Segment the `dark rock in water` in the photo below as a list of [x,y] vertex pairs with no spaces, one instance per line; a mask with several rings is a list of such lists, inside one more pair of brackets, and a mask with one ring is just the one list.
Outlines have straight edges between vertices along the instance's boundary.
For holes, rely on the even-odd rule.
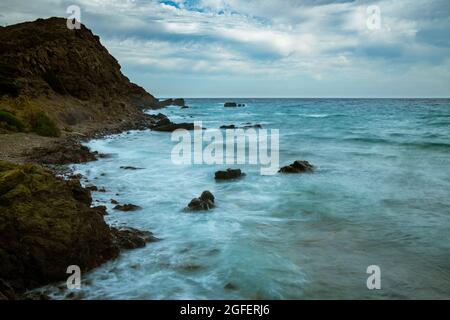
[[189,106],[182,106],[181,109],[185,109],[190,107]]
[[111,204],[116,204],[116,205],[120,203],[116,200],[114,199],[112,199],[110,200]]
[[98,189],[98,192],[106,192],[106,189],[103,187],[102,187]]
[[180,98],[176,98],[178,99],[167,99],[162,101],[158,101],[157,103],[158,107],[164,107],[172,105],[178,106],[182,107],[185,106],[185,102],[184,99]]
[[240,169],[231,169],[229,168],[225,171],[219,171],[215,172],[215,179],[218,180],[226,180],[235,179],[240,177],[245,176],[245,172],[244,174]]
[[177,106],[184,107],[185,105],[185,100],[182,98],[176,98],[178,99],[173,99],[173,100],[172,104]]
[[113,208],[116,210],[127,212],[132,211],[136,211],[142,209],[141,207],[133,204],[126,204],[122,205],[117,205]]
[[143,231],[133,228],[125,228],[119,229],[113,228],[112,232],[115,244],[121,249],[133,249],[138,248],[145,247],[146,243],[159,241],[161,240],[154,236],[152,232],[148,231]]
[[195,127],[193,123],[169,123],[171,124],[162,125],[154,127],[154,128],[151,129],[155,131],[172,132],[178,129],[193,130],[194,130]]
[[98,191],[98,187],[94,185],[89,185],[85,186],[85,190],[86,189],[90,191]]
[[236,129],[236,126],[232,124],[233,125],[223,125],[219,128],[224,129]]
[[224,287],[224,289],[231,290],[236,290],[238,289],[237,286],[230,282],[228,282]]
[[245,107],[247,105],[243,104],[238,104],[238,107]]
[[237,103],[233,102],[225,102],[224,107],[237,107]]
[[291,164],[287,166],[280,168],[279,172],[286,173],[298,173],[311,172],[314,170],[314,166],[312,165],[307,161],[300,160],[296,160]]
[[129,166],[120,166],[120,169],[129,170],[140,170],[144,169],[144,168]]
[[255,124],[251,125],[252,124],[243,126],[244,129],[253,128],[262,129],[262,125],[260,124]]
[[200,198],[196,198],[192,199],[190,203],[188,205],[188,209],[195,211],[207,210],[211,209],[215,206],[214,201],[215,199],[212,193],[208,191],[204,191],[201,195]]
[[113,242],[110,227],[106,224],[99,208],[91,208],[91,201],[90,192],[82,188],[78,179],[65,180],[42,168],[31,164],[19,165],[4,162],[0,162],[0,278],[7,282],[15,291],[19,292],[52,282],[67,279],[66,269],[70,265],[78,265],[83,272],[98,266],[110,259],[117,257],[119,251]]

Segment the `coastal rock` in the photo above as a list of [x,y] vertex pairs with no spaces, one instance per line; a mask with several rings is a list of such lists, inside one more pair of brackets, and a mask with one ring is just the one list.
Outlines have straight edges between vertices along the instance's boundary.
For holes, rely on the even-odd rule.
[[232,124],[233,125],[223,125],[219,127],[222,129],[234,129],[238,128],[236,126]]
[[238,106],[236,102],[225,102],[224,105],[224,107],[236,107]]
[[242,172],[241,169],[231,169],[229,168],[225,171],[219,171],[215,172],[215,179],[218,180],[227,180],[241,178],[239,177],[245,176],[245,173]]
[[215,205],[214,202],[215,199],[213,195],[210,191],[203,191],[200,197],[192,199],[191,201],[188,205],[188,209],[191,210],[195,211],[208,210],[214,208]]
[[181,98],[177,98],[175,99],[167,99],[162,101],[158,101],[157,104],[160,107],[164,107],[172,105],[177,106],[184,107],[185,105],[185,100]]
[[133,228],[127,227],[129,228],[124,228],[120,229],[112,228],[112,232],[114,241],[117,246],[121,249],[126,249],[126,250],[138,248],[145,247],[146,243],[159,241],[161,240],[154,236],[152,232],[148,231],[143,231]]
[[83,145],[78,141],[74,139],[65,139],[54,143],[46,147],[35,148],[28,153],[28,159],[31,161],[47,165],[61,165],[75,163],[83,163],[97,160],[100,155],[96,152],[91,152],[89,148]]
[[153,128],[151,129],[155,131],[172,132],[178,129],[193,130],[195,129],[195,127],[193,123],[168,123],[170,124],[160,125]]
[[142,209],[141,207],[133,204],[126,204],[122,205],[116,205],[114,208],[114,210],[125,211],[123,212],[136,211]]
[[26,288],[31,288],[54,281],[62,280],[67,278],[66,270],[69,265],[79,265],[83,272],[95,267],[118,255],[119,249],[114,245],[110,228],[104,221],[101,208],[91,208],[91,200],[89,191],[84,191],[78,180],[74,179],[66,181],[56,177],[48,171],[32,164],[18,165],[0,162],[0,278],[8,282],[14,290],[22,291]]
[[311,172],[314,170],[314,166],[307,161],[301,160],[296,160],[291,164],[287,166],[280,168],[279,172],[286,173],[298,173]]

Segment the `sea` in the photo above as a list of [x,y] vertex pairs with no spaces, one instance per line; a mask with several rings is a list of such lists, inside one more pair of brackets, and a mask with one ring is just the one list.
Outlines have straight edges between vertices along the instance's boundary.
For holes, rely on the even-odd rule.
[[[204,128],[223,132],[220,126],[233,124],[238,127],[259,123],[265,131],[278,130],[279,140],[278,153],[280,167],[298,160],[307,160],[316,167],[313,173],[261,175],[261,165],[246,162],[240,164],[174,163],[171,152],[178,143],[169,132],[131,131],[88,142],[88,147],[107,156],[97,161],[72,166],[75,172],[84,175],[83,184],[92,183],[107,190],[93,193],[94,205],[108,206],[107,222],[111,225],[151,231],[161,241],[149,243],[143,248],[123,252],[120,257],[82,275],[81,290],[68,290],[64,281],[41,288],[54,299],[395,299],[450,299],[450,99],[186,99],[187,108],[172,106],[148,113],[164,113],[175,123],[201,121]],[[203,212],[185,211],[187,204],[206,189],[214,193],[216,208]],[[233,181],[215,181],[214,172],[228,168],[240,168],[247,175]],[[115,211],[110,199],[141,206],[141,210],[129,212]],[[236,101],[246,107],[224,108],[226,101]],[[120,166],[134,166],[139,170],[123,170]],[[376,275],[377,287],[372,287]]]

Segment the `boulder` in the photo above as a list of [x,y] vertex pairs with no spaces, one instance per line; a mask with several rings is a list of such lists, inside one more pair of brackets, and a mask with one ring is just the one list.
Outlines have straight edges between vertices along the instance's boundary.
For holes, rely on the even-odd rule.
[[112,232],[114,241],[117,246],[122,249],[133,249],[138,248],[145,247],[146,243],[160,241],[160,239],[155,237],[152,232],[148,231],[143,231],[130,227],[120,229],[112,228]]
[[210,191],[203,191],[203,192],[199,198],[196,198],[192,199],[187,208],[190,210],[195,211],[199,211],[212,209],[215,206],[214,201],[215,199],[213,195]]
[[123,212],[136,211],[142,209],[141,207],[133,204],[128,204],[120,205],[121,204],[114,206],[114,210],[125,211]]
[[98,266],[110,259],[117,257],[119,250],[114,244],[110,228],[106,223],[103,216],[104,208],[92,208],[90,192],[81,187],[79,180],[73,179],[67,181],[40,167],[29,164],[22,165],[0,162],[0,278],[9,283],[12,288],[19,292],[55,281],[63,280],[67,278],[66,270],[68,265],[78,265],[83,272]]
[[301,160],[296,160],[291,164],[287,166],[280,168],[279,172],[286,173],[300,173],[311,172],[314,170],[314,166],[307,161]]
[[229,168],[225,171],[219,171],[215,172],[215,179],[218,180],[227,180],[239,178],[246,175],[239,169],[231,169]]
[[237,103],[235,102],[225,102],[224,105],[224,107],[237,107]]

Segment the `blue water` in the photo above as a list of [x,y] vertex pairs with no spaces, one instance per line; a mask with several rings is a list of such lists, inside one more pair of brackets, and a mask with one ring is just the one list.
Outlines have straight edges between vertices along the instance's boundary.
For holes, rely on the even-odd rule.
[[[94,193],[97,204],[108,205],[107,222],[113,225],[125,225],[151,231],[163,241],[148,244],[145,248],[125,252],[118,258],[83,276],[82,288],[75,296],[82,299],[309,299],[450,298],[450,100],[276,99],[235,99],[248,105],[243,108],[223,108],[224,99],[188,99],[189,110],[171,107],[161,110],[175,122],[189,122],[201,120],[206,128],[217,128],[224,124],[260,123],[267,129],[280,129],[280,165],[286,165],[297,159],[308,160],[318,168],[313,174],[261,176],[256,165],[173,165],[169,154],[176,143],[170,140],[170,132],[135,131],[89,142],[88,147],[111,156],[95,162],[74,166],[91,182],[106,188],[107,193]],[[199,195],[204,190],[209,190],[216,196],[217,208],[207,213],[186,213],[182,210],[192,198]],[[214,182],[214,171],[237,166],[248,174],[237,182]],[[381,270],[381,290],[367,290],[368,265],[378,265]],[[111,197],[121,202],[140,205],[144,210],[125,213],[112,210]],[[64,298],[71,293],[60,284],[46,288],[54,298]],[[119,169],[120,165],[145,168],[134,171]]]

